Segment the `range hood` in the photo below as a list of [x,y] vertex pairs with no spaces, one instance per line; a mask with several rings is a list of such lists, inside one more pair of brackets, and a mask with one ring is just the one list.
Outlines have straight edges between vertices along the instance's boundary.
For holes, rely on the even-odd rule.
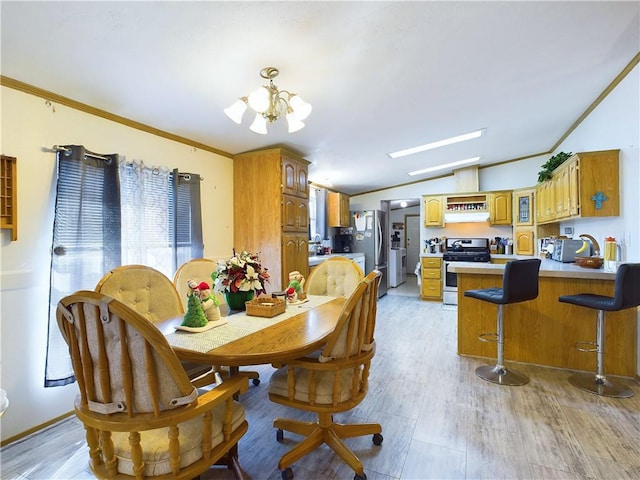
[[[487,209],[487,198],[478,196],[475,200],[485,205],[473,205],[473,200],[470,198],[473,197],[473,192],[479,192],[479,178],[477,165],[454,170],[454,175],[456,183],[456,191],[470,195],[469,201],[472,205],[468,206],[483,208],[481,211],[471,210],[448,210],[449,206],[449,202],[447,200],[446,210],[444,216],[444,223],[480,223],[489,221],[489,213]],[[454,205],[457,198],[461,197],[451,196]]]
[[482,212],[453,212],[445,213],[444,218],[444,223],[470,223],[489,222],[489,212],[484,211]]

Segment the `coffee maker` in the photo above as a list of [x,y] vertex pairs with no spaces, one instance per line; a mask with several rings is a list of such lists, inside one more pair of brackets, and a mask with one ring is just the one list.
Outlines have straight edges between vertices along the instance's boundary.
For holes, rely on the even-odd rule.
[[336,253],[348,253],[352,252],[353,239],[351,234],[338,234],[334,235],[333,242],[333,251]]

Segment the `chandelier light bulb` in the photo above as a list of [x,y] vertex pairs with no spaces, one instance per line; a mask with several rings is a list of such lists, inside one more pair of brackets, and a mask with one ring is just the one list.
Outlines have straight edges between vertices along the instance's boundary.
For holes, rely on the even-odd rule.
[[267,135],[267,122],[266,118],[261,115],[261,113],[257,113],[255,118],[250,127],[250,130],[258,134]]
[[254,111],[262,113],[268,109],[270,105],[270,95],[269,90],[265,87],[259,87],[251,93],[248,97],[248,101],[249,105]]
[[294,111],[296,116],[299,120],[303,120],[308,117],[312,110],[312,106],[308,103],[301,99],[299,95],[293,94],[290,99],[289,103],[290,103],[291,107]]
[[305,125],[299,118],[293,110],[292,110],[290,106],[287,110],[287,114],[286,117],[288,125],[288,132],[291,133],[298,131],[305,127]]
[[247,108],[247,97],[242,97],[237,99],[235,103],[224,110],[224,113],[233,121],[238,124],[241,124],[242,119],[245,112]]

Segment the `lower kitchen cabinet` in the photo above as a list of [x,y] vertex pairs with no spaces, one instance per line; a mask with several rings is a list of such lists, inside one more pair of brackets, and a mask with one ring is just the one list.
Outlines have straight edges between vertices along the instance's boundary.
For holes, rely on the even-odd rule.
[[442,259],[438,257],[421,257],[421,298],[427,300],[442,300]]

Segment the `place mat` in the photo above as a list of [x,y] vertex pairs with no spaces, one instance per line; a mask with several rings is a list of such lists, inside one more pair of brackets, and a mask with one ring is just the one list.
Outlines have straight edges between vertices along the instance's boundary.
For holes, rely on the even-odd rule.
[[244,311],[225,317],[228,323],[206,331],[195,333],[183,331],[177,331],[166,336],[168,342],[172,346],[203,353],[268,327],[299,314],[305,309],[317,307],[332,300],[335,297],[323,296],[308,296],[308,301],[303,304],[288,305],[285,312],[270,318],[265,317],[249,316]]

